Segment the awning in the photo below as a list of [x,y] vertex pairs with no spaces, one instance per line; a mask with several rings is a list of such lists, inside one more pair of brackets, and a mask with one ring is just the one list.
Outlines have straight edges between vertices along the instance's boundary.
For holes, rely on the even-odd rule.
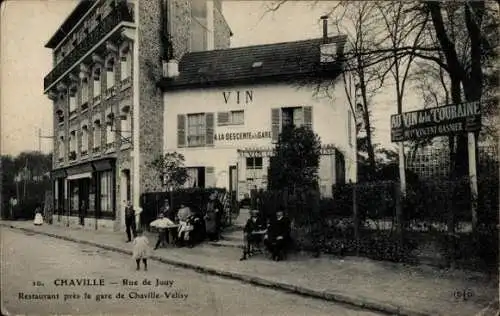
[[67,174],[65,169],[56,169],[51,171],[51,177],[54,178],[65,178]]
[[111,170],[113,167],[112,159],[103,159],[105,160],[96,161],[92,163],[95,170],[96,171],[100,171]]
[[90,172],[86,172],[88,173],[83,173],[71,175],[66,178],[69,180],[73,180],[86,178],[90,178],[92,177],[92,173]]
[[87,173],[91,173],[93,170],[92,164],[90,163],[85,163],[83,164],[74,166],[67,169],[68,178],[69,180],[70,176],[75,175]]

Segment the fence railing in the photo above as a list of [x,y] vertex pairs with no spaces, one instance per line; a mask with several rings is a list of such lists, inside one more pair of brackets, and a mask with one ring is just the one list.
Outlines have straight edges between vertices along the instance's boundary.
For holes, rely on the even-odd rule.
[[298,248],[329,253],[359,255],[382,260],[415,262],[428,257],[440,264],[451,264],[456,263],[479,267],[478,262],[488,266],[495,266],[498,260],[498,230],[496,226],[498,222],[498,176],[484,176],[478,179],[479,192],[478,211],[479,224],[476,230],[472,232],[470,207],[471,199],[468,179],[452,181],[445,180],[421,181],[408,187],[404,197],[399,190],[400,184],[394,181],[383,181],[367,183],[350,183],[333,187],[332,198],[321,198],[317,192],[258,191],[252,193],[252,207],[258,208],[265,217],[272,217],[276,209],[284,209],[292,221],[293,237]]

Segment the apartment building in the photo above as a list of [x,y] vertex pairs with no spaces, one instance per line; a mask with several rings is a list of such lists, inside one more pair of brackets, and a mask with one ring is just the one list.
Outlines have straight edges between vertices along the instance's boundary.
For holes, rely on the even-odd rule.
[[107,229],[118,230],[124,227],[124,201],[131,200],[136,208],[140,205],[140,197],[143,192],[162,190],[161,184],[150,163],[162,150],[164,135],[163,98],[157,83],[162,77],[163,69],[177,63],[185,53],[229,48],[231,32],[223,16],[221,0],[98,0],[94,1],[80,1],[45,46],[53,51],[53,68],[44,79],[44,92],[53,102],[54,125],[53,130],[54,140],[53,171],[55,211],[53,222],[60,225],[71,226],[78,225],[79,208],[85,203],[85,227],[89,229]]

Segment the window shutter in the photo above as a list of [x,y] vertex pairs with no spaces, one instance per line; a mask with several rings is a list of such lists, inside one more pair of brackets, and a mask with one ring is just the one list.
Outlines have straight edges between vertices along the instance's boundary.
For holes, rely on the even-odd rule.
[[272,124],[271,128],[272,140],[273,142],[277,142],[279,137],[280,129],[280,113],[281,109],[280,108],[276,108],[271,110],[271,124]]
[[312,129],[312,107],[310,106],[307,106],[303,107],[303,112],[304,126],[308,128]]
[[207,113],[205,114],[206,124],[206,138],[205,142],[207,146],[213,146],[214,144],[214,113]]
[[229,122],[229,112],[218,112],[217,117],[218,115],[218,126],[220,126],[227,125]]
[[206,167],[205,170],[205,188],[208,188],[215,187],[216,181],[215,176],[215,172],[214,167]]
[[177,118],[177,147],[184,147],[186,146],[186,142],[185,121],[185,115],[178,115]]

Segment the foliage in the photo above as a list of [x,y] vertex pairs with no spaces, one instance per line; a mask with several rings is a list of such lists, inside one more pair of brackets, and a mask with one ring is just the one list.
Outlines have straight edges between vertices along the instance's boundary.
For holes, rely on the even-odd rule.
[[273,157],[271,158],[270,169],[268,176],[269,189],[288,189],[292,191],[303,188],[313,188],[317,186],[319,162],[321,150],[321,144],[320,139],[310,128],[304,127],[286,127],[279,136],[278,142],[274,149]]
[[[21,152],[18,156],[14,157],[6,155],[1,155],[1,176],[2,216],[6,216],[6,210],[10,210],[9,201],[12,197],[17,197],[18,203],[17,213],[25,210],[29,213],[28,217],[32,217],[34,209],[34,205],[40,205],[44,202],[45,192],[51,188],[49,173],[52,166],[52,155],[33,151],[31,152]],[[18,184],[16,186],[16,180],[18,180]]]
[[185,159],[183,155],[179,153],[175,152],[170,152],[172,153],[167,153],[155,159],[151,164],[158,174],[160,180],[163,186],[170,190],[176,189],[180,187],[185,183],[188,178],[187,170],[184,166]]

